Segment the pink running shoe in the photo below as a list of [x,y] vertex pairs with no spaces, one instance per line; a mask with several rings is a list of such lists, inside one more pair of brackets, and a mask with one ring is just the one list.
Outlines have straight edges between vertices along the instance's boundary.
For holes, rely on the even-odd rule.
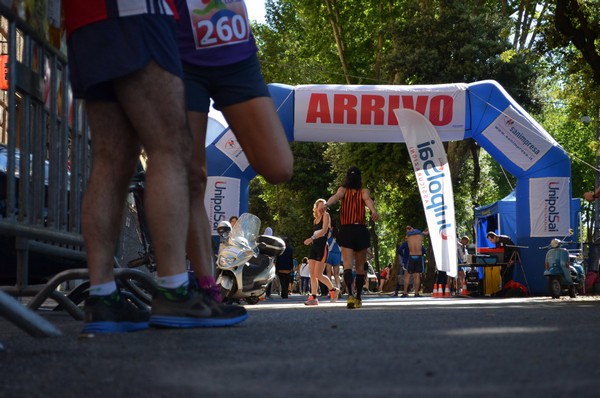
[[333,303],[337,302],[340,294],[340,289],[336,287],[328,293],[330,293],[330,302]]
[[311,298],[305,302],[304,305],[309,306],[317,306],[319,303],[317,298]]
[[197,278],[200,288],[211,298],[216,302],[219,303],[223,302],[223,298],[221,294],[221,290],[212,276],[202,277]]

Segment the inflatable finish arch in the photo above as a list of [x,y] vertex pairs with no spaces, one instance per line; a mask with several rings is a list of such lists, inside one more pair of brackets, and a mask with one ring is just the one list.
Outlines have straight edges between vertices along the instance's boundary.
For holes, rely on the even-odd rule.
[[[571,218],[571,162],[565,150],[495,81],[483,81],[478,83],[411,86],[369,86],[323,85],[289,86],[272,83],[269,88],[289,141],[354,142],[404,142],[393,109],[414,109],[425,116],[434,127],[443,141],[459,140],[473,138],[508,171],[516,178],[517,223],[516,236],[511,237],[518,244],[524,272],[517,266],[514,271],[516,280],[528,285],[532,294],[541,294],[547,290],[543,274],[545,252],[538,247],[547,245],[550,238],[565,236],[570,228],[577,229]],[[207,210],[215,228],[219,220],[247,211],[249,181],[255,176],[230,130],[226,130],[207,146],[207,157],[209,164],[209,181],[206,200]]]

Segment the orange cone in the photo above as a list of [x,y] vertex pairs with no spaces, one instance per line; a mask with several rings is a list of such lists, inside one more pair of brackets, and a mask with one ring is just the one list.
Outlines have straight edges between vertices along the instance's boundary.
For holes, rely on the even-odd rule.
[[467,287],[466,282],[463,282],[463,286],[461,290],[461,295],[464,296],[468,296],[468,291]]
[[446,288],[444,293],[443,291],[443,297],[451,297],[450,287],[449,284],[446,284]]
[[441,285],[437,284],[434,284],[434,287],[432,295],[433,298],[437,298],[440,297],[440,293],[439,286]]

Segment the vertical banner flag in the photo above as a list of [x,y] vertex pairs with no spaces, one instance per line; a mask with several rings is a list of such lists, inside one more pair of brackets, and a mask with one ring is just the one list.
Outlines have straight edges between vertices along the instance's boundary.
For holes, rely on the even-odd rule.
[[421,113],[408,109],[396,109],[394,111],[412,162],[425,212],[429,233],[438,270],[447,272],[448,276],[457,277],[457,243],[452,183],[447,158],[440,137],[431,123]]

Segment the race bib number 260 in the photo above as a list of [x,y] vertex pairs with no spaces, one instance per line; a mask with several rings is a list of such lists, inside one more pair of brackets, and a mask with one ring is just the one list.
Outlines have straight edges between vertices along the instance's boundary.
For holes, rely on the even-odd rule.
[[197,49],[204,49],[211,48],[243,42],[248,40],[250,31],[247,13],[243,0],[218,1],[212,0],[187,0],[193,32]]

